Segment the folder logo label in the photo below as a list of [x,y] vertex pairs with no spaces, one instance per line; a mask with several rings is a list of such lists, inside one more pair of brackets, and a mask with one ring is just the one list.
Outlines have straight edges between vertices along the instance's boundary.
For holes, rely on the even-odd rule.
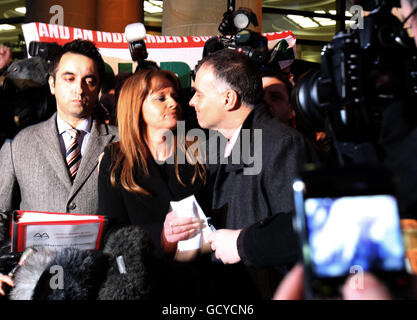
[[33,239],[36,240],[45,240],[49,239],[49,237],[48,233],[44,232],[45,233],[36,233],[33,235]]

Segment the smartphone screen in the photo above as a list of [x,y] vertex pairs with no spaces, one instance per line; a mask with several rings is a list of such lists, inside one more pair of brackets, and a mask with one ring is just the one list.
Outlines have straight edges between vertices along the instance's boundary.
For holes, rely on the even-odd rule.
[[299,232],[301,242],[303,259],[305,270],[305,294],[308,299],[325,298],[341,298],[341,289],[348,276],[362,272],[370,272],[377,276],[381,276],[387,283],[396,285],[397,281],[405,272],[405,254],[400,223],[400,217],[393,187],[390,176],[385,170],[368,168],[360,169],[356,168],[348,168],[303,172],[293,185],[296,211],[295,229]]
[[404,269],[404,249],[403,245],[396,199],[391,195],[363,195],[359,196],[349,196],[334,198],[308,198],[304,201],[307,232],[312,272],[319,277],[340,277],[358,270],[367,271],[400,271]]

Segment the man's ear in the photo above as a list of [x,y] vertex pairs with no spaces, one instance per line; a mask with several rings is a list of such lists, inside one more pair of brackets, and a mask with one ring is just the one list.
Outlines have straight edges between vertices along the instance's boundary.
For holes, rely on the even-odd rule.
[[55,95],[55,81],[52,75],[50,75],[48,81],[50,89],[52,95]]
[[224,94],[225,104],[225,109],[226,111],[230,111],[234,110],[238,108],[239,97],[236,91],[229,89],[231,90],[227,90]]

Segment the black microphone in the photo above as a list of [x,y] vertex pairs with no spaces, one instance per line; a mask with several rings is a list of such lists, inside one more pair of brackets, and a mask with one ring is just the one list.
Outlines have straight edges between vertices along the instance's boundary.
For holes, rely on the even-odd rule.
[[23,266],[27,258],[37,251],[36,249],[32,247],[27,247],[21,256],[18,263],[8,274],[9,278],[13,278],[18,269]]

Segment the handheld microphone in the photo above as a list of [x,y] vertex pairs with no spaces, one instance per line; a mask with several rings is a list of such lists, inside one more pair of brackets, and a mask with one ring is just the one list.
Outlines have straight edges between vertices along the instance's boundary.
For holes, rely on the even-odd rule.
[[20,258],[20,259],[17,265],[9,272],[8,276],[11,278],[13,278],[18,269],[23,266],[27,258],[37,251],[36,249],[32,247],[29,247],[25,249],[25,250]]

